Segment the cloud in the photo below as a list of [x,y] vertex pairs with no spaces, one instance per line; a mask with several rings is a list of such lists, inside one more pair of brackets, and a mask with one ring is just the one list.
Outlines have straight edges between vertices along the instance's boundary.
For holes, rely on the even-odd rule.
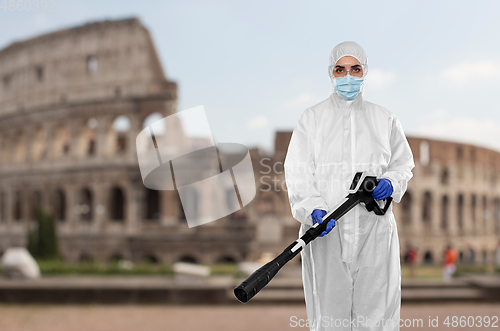
[[385,87],[390,84],[396,81],[397,77],[396,73],[392,71],[387,71],[379,69],[369,69],[369,71],[366,77],[366,84],[371,88],[377,89]]
[[439,76],[442,83],[453,87],[460,88],[465,87],[468,83],[477,84],[477,80],[496,80],[500,79],[500,61],[485,60],[481,61],[465,61],[442,70]]
[[500,122],[492,119],[478,119],[460,116],[454,116],[443,110],[439,110],[423,118],[424,123],[407,135],[415,135],[438,139],[467,143],[495,149],[500,151]]
[[303,110],[307,108],[316,104],[325,99],[320,97],[316,96],[309,92],[303,92],[295,97],[286,101],[282,104],[282,109],[284,110],[299,109]]
[[268,121],[266,117],[262,115],[259,115],[248,120],[246,124],[248,128],[253,130],[260,129],[267,127],[268,123]]

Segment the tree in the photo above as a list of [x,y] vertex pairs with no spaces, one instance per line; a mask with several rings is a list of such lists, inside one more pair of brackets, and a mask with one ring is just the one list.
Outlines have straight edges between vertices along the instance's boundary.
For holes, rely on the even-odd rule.
[[58,259],[60,258],[58,241],[55,224],[54,216],[50,213],[46,213],[42,208],[38,207],[36,212],[37,218],[37,227],[28,232],[28,250],[35,258],[45,260]]

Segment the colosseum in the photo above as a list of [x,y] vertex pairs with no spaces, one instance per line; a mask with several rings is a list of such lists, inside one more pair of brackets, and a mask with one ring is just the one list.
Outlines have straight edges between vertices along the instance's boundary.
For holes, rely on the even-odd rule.
[[[39,206],[55,215],[62,257],[69,262],[94,260],[105,263],[113,259],[127,259],[137,262],[145,260],[169,264],[178,261],[203,263],[236,262],[277,254],[297,237],[299,224],[291,215],[283,172],[283,164],[291,132],[276,132],[274,155],[265,155],[256,148],[250,149],[258,193],[252,202],[239,211],[203,226],[188,228],[177,191],[158,191],[145,188],[142,182],[134,142],[140,131],[150,123],[177,112],[177,84],[166,77],[148,31],[137,18],[123,20],[94,22],[14,43],[0,51],[0,255],[9,247],[27,245],[27,230],[35,224],[35,210]],[[460,251],[462,260],[474,263],[491,263],[500,233],[500,193],[497,181],[500,170],[500,153],[476,146],[408,136],[415,158],[414,176],[401,203],[394,205],[402,251],[407,244],[417,246],[421,263],[440,263],[445,246],[451,244]]]

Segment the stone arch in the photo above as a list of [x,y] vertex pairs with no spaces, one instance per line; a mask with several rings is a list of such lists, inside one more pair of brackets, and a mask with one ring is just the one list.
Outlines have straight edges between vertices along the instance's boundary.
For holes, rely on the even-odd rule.
[[62,189],[58,188],[53,192],[52,199],[52,210],[56,220],[61,221],[65,221],[66,217],[66,197],[65,193]]
[[14,220],[18,221],[22,219],[23,215],[22,209],[23,203],[23,196],[21,191],[17,190],[14,194],[13,217]]
[[0,221],[5,221],[7,220],[7,216],[6,195],[4,190],[0,191]]
[[410,191],[406,191],[401,200],[402,214],[402,224],[405,226],[411,224],[412,218],[412,207],[413,199],[412,194]]
[[148,188],[145,188],[146,192],[144,195],[145,199],[144,204],[144,218],[148,220],[159,220],[160,218],[160,195],[159,191],[155,190],[152,190]]
[[109,209],[109,216],[111,220],[118,220],[120,221],[125,220],[125,196],[123,190],[118,186],[114,186],[110,188]]
[[13,159],[15,163],[21,163],[25,161],[26,159],[26,146],[27,148],[26,140],[26,136],[24,132],[19,130],[16,134],[14,141],[14,148]]
[[422,215],[422,219],[424,223],[428,223],[430,224],[432,220],[432,211],[433,205],[432,196],[431,192],[427,191],[424,194],[423,202]]
[[496,234],[500,234],[500,198],[495,198],[493,204],[493,210],[494,214],[493,218],[494,222],[494,230]]
[[449,172],[447,168],[443,168],[441,172],[441,176],[440,180],[442,185],[447,185],[449,182]]
[[487,228],[488,209],[488,204],[486,195],[483,195],[482,200],[481,216],[482,222],[483,233],[486,234]]
[[53,153],[54,157],[59,157],[64,155],[68,155],[70,151],[70,131],[67,122],[62,122],[57,125],[55,132],[53,146]]
[[47,133],[45,129],[42,125],[38,125],[35,129],[32,137],[31,148],[31,159],[34,161],[38,161],[44,158],[46,154],[46,151],[47,147],[45,142]]
[[131,121],[127,115],[119,115],[114,118],[109,127],[108,134],[107,133],[109,148],[109,154],[121,154],[126,152],[129,147],[128,134],[131,128]]
[[96,154],[96,144],[97,134],[96,129],[99,124],[98,120],[95,117],[89,118],[81,128],[79,138],[79,142],[78,155],[81,157],[88,157],[92,156]]
[[426,264],[433,264],[434,262],[434,258],[432,252],[428,250],[428,251],[425,252],[423,256],[423,263]]
[[473,194],[471,196],[471,209],[470,207],[471,212],[472,228],[473,234],[476,234],[476,228],[477,230],[476,223],[476,207],[477,203],[476,196],[477,195]]
[[146,263],[155,264],[160,264],[160,260],[157,256],[156,254],[152,253],[148,253],[144,255],[142,259],[142,262]]
[[449,226],[449,210],[448,212],[449,206],[449,200],[447,195],[443,195],[441,201],[441,229],[445,231],[447,231]]
[[178,262],[194,263],[198,263],[198,259],[193,255],[189,254],[183,254],[178,260]]
[[458,228],[461,232],[463,230],[464,224],[464,214],[463,216],[464,210],[464,197],[462,193],[460,193],[457,197],[457,222]]
[[78,199],[78,208],[77,210],[80,215],[80,220],[89,221],[93,220],[93,195],[91,190],[87,188],[83,188],[79,190]]
[[231,255],[222,255],[217,259],[217,263],[237,263],[237,259],[233,256]]

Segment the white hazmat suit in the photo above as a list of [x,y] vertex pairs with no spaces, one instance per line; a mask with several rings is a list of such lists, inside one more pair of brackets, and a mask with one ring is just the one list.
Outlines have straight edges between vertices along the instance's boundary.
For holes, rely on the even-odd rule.
[[[406,190],[414,166],[413,155],[399,121],[391,111],[363,99],[363,91],[351,102],[346,101],[334,91],[329,98],[305,110],[293,132],[284,165],[287,188],[293,216],[301,222],[300,237],[313,225],[311,215],[314,209],[322,209],[328,212],[336,208],[346,195],[356,172],[369,171],[378,178],[388,178],[394,187],[393,202],[399,202]],[[395,219],[392,210],[392,205],[385,215],[379,217],[359,204],[340,219],[330,233],[309,243],[302,252],[302,273],[308,320],[311,330],[399,330],[401,295],[401,278],[399,244]],[[330,54],[329,73],[333,83],[332,68],[342,56],[354,56],[362,65],[365,76],[367,72],[367,57],[363,49],[355,42],[345,42],[335,47]]]

